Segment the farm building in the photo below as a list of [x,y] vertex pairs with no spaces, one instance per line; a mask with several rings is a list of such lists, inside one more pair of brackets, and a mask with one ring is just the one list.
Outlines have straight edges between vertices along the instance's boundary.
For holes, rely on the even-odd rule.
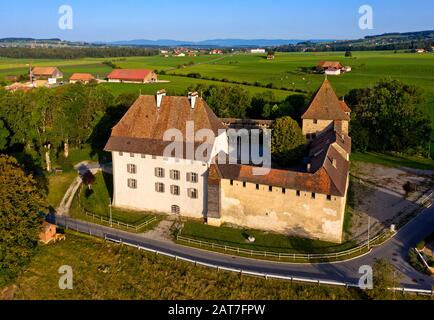
[[320,72],[323,72],[328,75],[339,75],[343,73],[349,72],[351,71],[351,67],[347,67],[343,66],[340,62],[334,61],[320,61],[317,66],[317,70]]
[[262,54],[267,52],[265,51],[267,50],[258,48],[256,49],[252,49],[251,48],[250,53],[255,54]]
[[107,77],[109,82],[126,83],[142,83],[157,82],[157,75],[154,71],[145,69],[114,69]]
[[95,80],[95,77],[92,75],[88,73],[74,73],[70,78],[70,83],[76,83],[78,82],[86,84],[90,82]]
[[[105,147],[105,151],[111,152],[113,160],[114,206],[133,210],[161,212],[205,220],[209,225],[218,226],[227,223],[242,227],[276,232],[292,236],[298,236],[334,242],[341,242],[349,178],[349,158],[351,151],[351,139],[348,135],[349,111],[338,98],[326,79],[303,117],[303,131],[310,139],[308,156],[304,165],[298,169],[266,168],[264,173],[258,173],[259,167],[249,163],[240,165],[239,158],[243,142],[234,147],[229,142],[229,136],[234,129],[237,135],[251,135],[251,129],[257,128],[262,131],[271,126],[271,122],[250,120],[219,119],[201,97],[196,93],[191,93],[187,96],[167,96],[163,90],[154,95],[141,95],[115,127]],[[199,159],[185,151],[167,154],[167,148],[173,151],[171,141],[164,137],[168,129],[176,129],[184,142],[179,145],[189,148],[186,125],[194,122],[194,131],[205,130],[213,133],[214,139],[208,146],[206,157]],[[195,152],[202,148],[203,138],[193,134],[194,143],[190,145]],[[237,155],[234,162],[220,161],[219,155],[229,155],[235,147]]]
[[53,82],[55,83],[57,79],[62,79],[63,77],[63,73],[56,67],[34,67],[31,71],[31,76],[33,80],[37,80],[41,79],[50,80],[49,82]]
[[42,226],[42,230],[39,235],[39,240],[45,244],[47,244],[52,241],[55,240],[57,231],[56,225],[52,224],[49,223],[44,221],[43,225]]
[[223,51],[219,49],[214,49],[210,51],[209,54],[212,55],[219,55],[223,54]]

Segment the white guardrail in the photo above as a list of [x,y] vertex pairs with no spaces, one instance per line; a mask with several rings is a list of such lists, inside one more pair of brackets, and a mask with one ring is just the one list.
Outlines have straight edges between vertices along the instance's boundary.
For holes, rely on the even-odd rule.
[[339,260],[344,260],[345,257],[349,258],[353,258],[369,252],[375,247],[381,244],[396,233],[386,230],[370,240],[365,242],[358,246],[347,250],[332,253],[316,254],[279,253],[279,252],[260,251],[229,246],[194,239],[177,235],[176,239],[180,242],[184,242],[190,245],[195,245],[201,247],[207,247],[211,249],[216,249],[238,255],[250,256],[251,257],[272,258],[280,260],[290,260],[296,262],[298,260],[303,261],[322,260],[326,262],[332,260],[338,261]]
[[[110,241],[115,243],[122,244],[152,253],[172,258],[178,260],[191,263],[197,266],[202,266],[224,271],[226,271],[254,277],[259,277],[267,279],[274,279],[307,283],[313,283],[321,285],[330,285],[335,286],[359,288],[358,284],[340,282],[329,280],[324,280],[309,278],[304,278],[280,275],[270,274],[248,271],[241,269],[237,269],[220,266],[214,264],[210,264],[190,259],[185,258],[164,252],[148,248],[122,240],[122,238],[116,239],[106,235],[104,237],[106,241]],[[390,290],[399,291],[405,293],[413,293],[434,296],[434,290],[413,289],[413,288],[398,287],[396,288],[390,288]]]

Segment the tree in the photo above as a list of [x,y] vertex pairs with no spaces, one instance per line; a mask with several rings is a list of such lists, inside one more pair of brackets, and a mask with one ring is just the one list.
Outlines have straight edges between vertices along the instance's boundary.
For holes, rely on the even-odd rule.
[[429,148],[431,133],[431,122],[426,113],[421,110],[421,106],[424,101],[422,90],[415,86],[409,85],[397,80],[380,80],[373,88],[355,89],[350,91],[346,98],[346,100],[352,110],[351,136],[352,136],[355,149],[363,151],[392,152],[398,152],[417,153],[426,155]]
[[346,50],[345,55],[345,57],[352,57],[352,52],[350,50]]
[[271,150],[274,160],[284,166],[290,165],[298,161],[305,151],[306,141],[297,122],[290,117],[284,117],[275,120],[272,127],[272,141]]
[[389,300],[394,298],[394,292],[389,288],[394,288],[398,286],[401,278],[394,266],[388,261],[384,259],[376,259],[373,268],[373,289],[366,292],[371,299],[378,300]]
[[87,186],[90,191],[92,188],[92,186],[96,179],[93,173],[89,170],[88,170],[83,174],[82,179],[83,183]]
[[0,260],[0,277],[6,280],[13,278],[21,268],[24,265],[28,262],[38,242],[38,235],[40,231],[42,220],[39,213],[44,204],[39,190],[35,181],[32,176],[26,175],[15,158],[3,155],[0,158]]
[[208,104],[218,117],[225,118],[245,118],[248,111],[251,105],[251,97],[248,91],[239,86],[232,86],[220,85],[222,86],[213,85],[209,86],[205,85],[199,85],[188,91],[196,91],[200,93]]
[[8,141],[9,133],[8,129],[6,128],[4,123],[0,118],[0,151],[6,149],[8,145]]

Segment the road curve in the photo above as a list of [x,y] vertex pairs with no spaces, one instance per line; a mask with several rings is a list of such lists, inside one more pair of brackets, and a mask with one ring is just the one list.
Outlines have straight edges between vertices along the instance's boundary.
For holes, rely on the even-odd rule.
[[416,245],[422,239],[430,234],[434,227],[434,207],[425,210],[405,226],[398,231],[395,237],[366,255],[349,261],[332,263],[308,264],[293,264],[268,261],[232,256],[184,246],[170,242],[147,239],[142,236],[83,221],[65,217],[54,217],[54,222],[61,226],[66,226],[66,222],[70,228],[102,238],[106,236],[113,236],[146,248],[217,266],[273,275],[299,277],[318,280],[343,282],[349,284],[357,284],[359,277],[358,269],[363,265],[372,265],[377,258],[385,258],[392,262],[402,276],[401,285],[407,288],[432,290],[434,283],[434,278],[419,273],[408,264],[407,259],[408,251]]

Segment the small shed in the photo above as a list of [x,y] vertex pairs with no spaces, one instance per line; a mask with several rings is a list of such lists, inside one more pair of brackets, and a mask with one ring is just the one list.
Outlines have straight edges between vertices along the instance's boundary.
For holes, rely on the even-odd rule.
[[42,226],[42,230],[39,236],[40,241],[44,243],[45,244],[47,244],[56,239],[56,235],[57,231],[56,225],[48,223],[45,220]]

